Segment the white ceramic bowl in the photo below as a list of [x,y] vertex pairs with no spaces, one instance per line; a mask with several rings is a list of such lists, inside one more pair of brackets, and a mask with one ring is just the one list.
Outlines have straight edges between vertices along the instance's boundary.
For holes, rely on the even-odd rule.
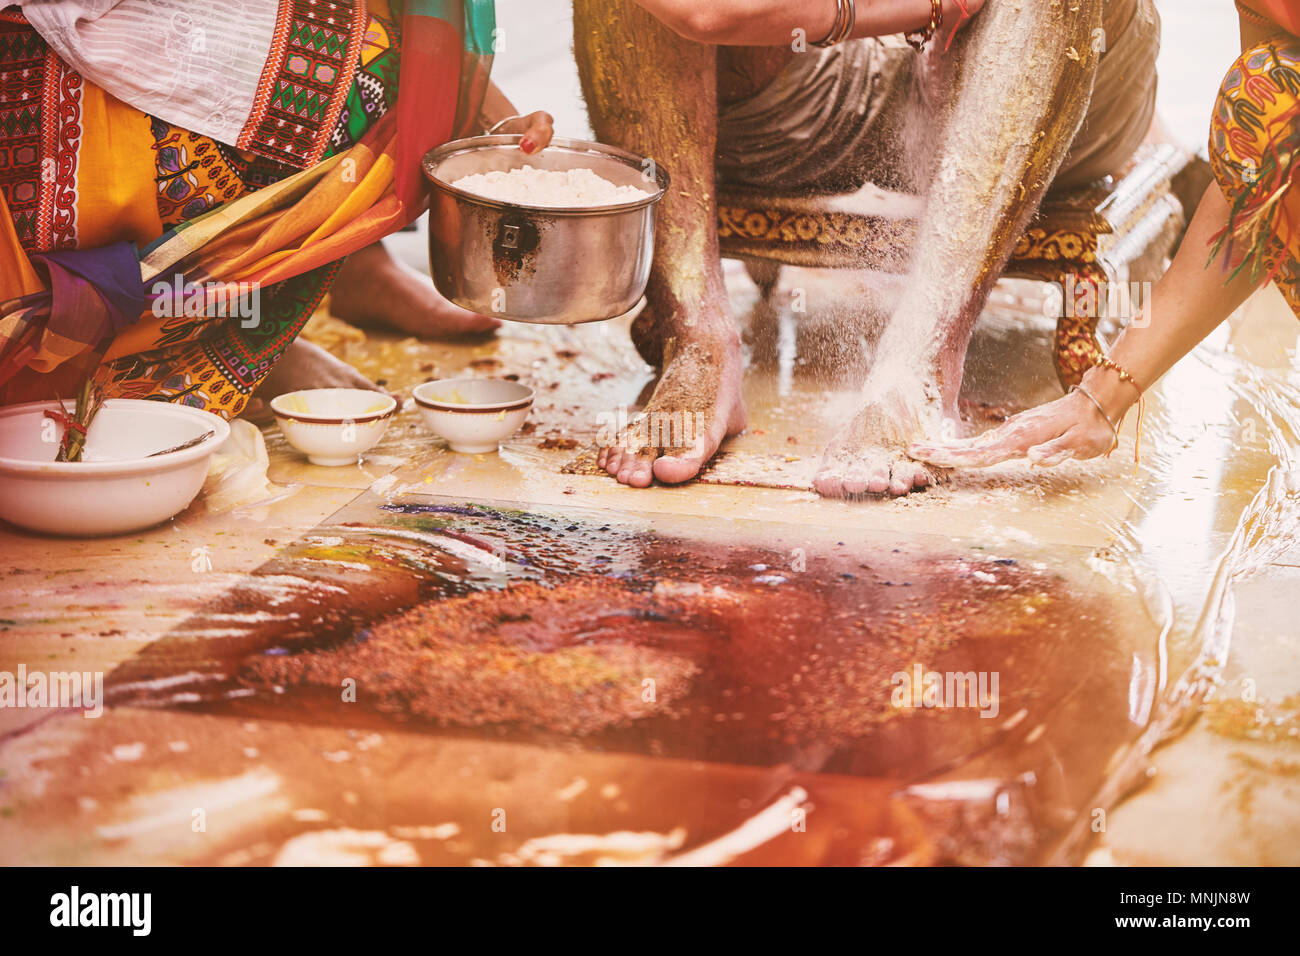
[[516,433],[526,419],[534,401],[534,389],[515,382],[497,379],[466,379],[428,381],[414,389],[413,397],[428,428],[437,435],[447,440],[452,450],[465,453],[484,453],[498,451],[499,443]]
[[283,435],[294,448],[304,453],[313,464],[328,466],[354,465],[361,455],[381,440],[398,405],[393,397],[373,390],[345,388],[322,388],[290,392],[278,396],[270,403]]
[[[45,418],[44,411],[58,409],[57,401],[38,402],[0,408],[0,518],[29,530],[68,536],[95,536],[128,533],[157,525],[184,510],[198,494],[207,475],[210,459],[229,435],[229,425],[216,415],[183,405],[147,400],[107,399],[89,429],[82,462],[54,462],[64,428]],[[153,457],[148,455],[210,432],[212,436],[192,448]],[[71,413],[75,404],[66,401],[65,408]]]

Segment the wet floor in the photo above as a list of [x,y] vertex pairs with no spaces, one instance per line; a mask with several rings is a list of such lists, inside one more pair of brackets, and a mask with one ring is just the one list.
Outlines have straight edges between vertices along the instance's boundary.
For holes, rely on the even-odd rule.
[[[1101,575],[1073,581],[1040,560],[881,534],[847,543],[799,528],[750,523],[731,528],[728,541],[690,534],[690,522],[576,511],[546,513],[432,498],[390,500],[366,495],[113,675],[110,701],[250,720],[418,733],[438,739],[503,741],[563,752],[662,759],[694,766],[687,791],[661,790],[678,811],[665,831],[645,812],[643,792],[621,785],[623,812],[598,805],[590,819],[571,808],[569,827],[577,834],[619,831],[679,833],[673,855],[693,853],[747,824],[760,807],[728,799],[738,768],[797,778],[805,795],[783,813],[829,862],[887,862],[909,853],[934,862],[1042,862],[1079,849],[1078,828],[1114,761],[1146,727],[1155,698],[1159,632],[1136,600],[1118,595]],[[863,815],[822,792],[868,792],[890,812]],[[507,859],[530,841],[556,837],[514,826],[496,850]],[[534,787],[526,774],[513,781],[513,800],[535,804],[565,798]],[[905,847],[894,830],[900,812],[913,822]],[[480,820],[445,820],[472,834]],[[462,863],[482,847],[466,840]]]
[[[871,350],[870,328],[852,345],[842,330],[871,277],[791,271],[771,308],[759,305],[742,271],[730,272],[737,309],[747,322],[751,430],[728,446],[727,469],[685,488],[628,489],[563,467],[595,437],[603,414],[635,404],[648,376],[628,344],[626,328],[509,330],[495,341],[451,347],[368,337],[333,347],[395,388],[465,369],[533,384],[540,396],[530,425],[497,455],[464,457],[431,440],[405,411],[360,465],[339,470],[306,465],[271,428],[271,496],[224,512],[200,502],[173,525],[126,539],[58,542],[5,532],[4,666],[101,668],[108,674],[109,706],[103,718],[7,710],[0,744],[0,853],[8,862],[1074,862],[1222,858],[1226,846],[1258,858],[1295,861],[1294,697],[1300,689],[1285,585],[1296,561],[1294,322],[1264,298],[1161,384],[1149,403],[1140,463],[1134,466],[1132,422],[1112,459],[1039,473],[1018,464],[966,476],[908,501],[824,502],[806,490],[807,468],[852,398],[847,362],[827,353]],[[1029,288],[1008,284],[984,319],[969,364],[969,408],[1018,408],[1050,388],[1050,329]],[[818,311],[794,317],[779,304],[782,289],[810,289]]]
[[[1135,467],[1132,420],[1113,458],[1045,473],[1010,464],[901,502],[827,503],[807,490],[820,447],[853,406],[854,369],[872,353],[872,304],[891,295],[879,277],[789,269],[769,306],[737,268],[727,278],[747,338],[749,427],[699,485],[636,491],[562,469],[651,381],[620,324],[550,330],[510,327],[495,341],[448,346],[349,332],[323,319],[312,334],[393,389],[461,373],[516,377],[539,390],[531,426],[494,456],[452,455],[406,411],[359,467],[310,467],[269,430],[272,494],[230,509],[200,502],[168,526],[128,538],[64,543],[0,528],[0,670],[73,668],[107,673],[112,700],[98,720],[67,712],[0,709],[0,860],[7,863],[316,863],[371,864],[1111,862],[1133,864],[1300,863],[1300,633],[1293,606],[1300,580],[1297,325],[1273,292],[1260,295],[1152,393]],[[1003,283],[982,320],[967,368],[967,409],[987,416],[1056,395],[1040,289]],[[1181,2],[1164,57],[1192,59],[1211,4]],[[926,706],[926,674],[973,675],[974,707]],[[944,703],[973,685],[953,682],[929,698]],[[921,689],[896,707],[900,673]],[[1174,123],[1199,124],[1192,102]],[[789,309],[796,288],[809,312]]]
[[[827,304],[810,318],[759,305],[742,272],[731,270],[734,298],[748,324],[750,426],[706,484],[641,491],[562,470],[594,437],[604,413],[635,403],[646,379],[621,328],[510,331],[491,343],[440,347],[373,336],[333,347],[396,388],[458,370],[519,377],[542,395],[528,429],[493,456],[459,456],[427,437],[409,411],[359,466],[332,470],[306,464],[269,430],[271,497],[221,512],[199,503],[171,526],[124,540],[58,542],[6,533],[5,665],[103,667],[111,696],[103,718],[9,710],[0,755],[0,852],[6,860],[110,862],[445,862],[488,864],[615,862],[1063,862],[1182,853],[1197,862],[1243,844],[1209,830],[1197,853],[1185,834],[1213,806],[1223,829],[1248,828],[1257,858],[1294,859],[1294,701],[1300,682],[1283,581],[1294,558],[1296,379],[1285,344],[1294,327],[1265,299],[1163,382],[1149,404],[1140,465],[1132,463],[1132,424],[1112,459],[1045,473],[1010,464],[901,502],[826,502],[806,490],[807,466],[852,398],[845,361],[829,361],[827,342],[870,354],[870,330],[853,346],[838,331],[871,278],[793,271],[785,278]],[[1027,287],[1001,287],[971,349],[969,408],[1016,407],[1050,389],[1049,328]]]

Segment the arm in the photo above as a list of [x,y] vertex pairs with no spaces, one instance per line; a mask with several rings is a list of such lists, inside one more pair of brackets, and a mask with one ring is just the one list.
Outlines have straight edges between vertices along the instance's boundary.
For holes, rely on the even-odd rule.
[[[1230,270],[1225,257],[1207,265],[1205,260],[1212,238],[1228,223],[1229,207],[1217,184],[1210,184],[1170,269],[1155,287],[1148,308],[1123,333],[1110,356],[1146,388],[1152,385],[1247,299],[1257,287],[1246,269],[1229,283]],[[1037,464],[1054,465],[1066,460],[1093,458],[1111,451],[1114,435],[1098,409],[1081,390],[1054,401],[1014,416],[1002,425],[972,440],[915,444],[911,456],[942,466],[983,467],[1022,456]],[[1137,390],[1109,369],[1097,367],[1086,372],[1082,385],[1096,400],[1110,421],[1118,423],[1139,398]]]
[[[497,132],[524,135],[519,145],[523,153],[532,154],[539,151],[549,144],[553,135],[553,116],[543,111],[537,111],[526,116],[518,117],[503,125]],[[492,82],[485,93],[480,117],[484,130],[509,117],[516,117],[518,113],[511,100]]]
[[[1122,334],[1110,356],[1147,389],[1248,299],[1258,286],[1245,269],[1229,283],[1231,268],[1226,256],[1207,264],[1205,260],[1214,237],[1228,225],[1230,208],[1217,183],[1210,183],[1169,270],[1156,285],[1147,308]],[[1083,388],[1097,400],[1097,406],[1081,391],[1011,417],[1002,425],[973,439],[943,442],[917,442],[910,451],[912,457],[941,466],[982,467],[1019,457],[1045,466],[1073,459],[1089,459],[1111,451],[1114,437],[1107,420],[1118,424],[1139,398],[1137,390],[1108,368],[1092,368],[1083,377]],[[1262,40],[1262,31],[1242,18],[1241,40],[1244,51]]]
[[[810,42],[820,40],[830,33],[836,17],[837,0],[817,0],[796,4],[783,0],[635,0],[642,7],[684,38],[713,45],[782,46],[790,44],[795,30],[802,29]],[[851,37],[883,36],[922,29],[929,23],[932,0],[856,0],[856,25]],[[966,14],[974,15],[986,0],[942,0],[945,31],[960,24]]]

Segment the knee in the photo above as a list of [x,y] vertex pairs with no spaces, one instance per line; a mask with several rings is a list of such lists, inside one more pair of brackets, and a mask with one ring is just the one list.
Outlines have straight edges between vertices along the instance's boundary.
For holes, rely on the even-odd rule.
[[716,45],[726,44],[735,35],[740,19],[728,3],[699,3],[665,18],[666,25],[681,37],[701,44]]

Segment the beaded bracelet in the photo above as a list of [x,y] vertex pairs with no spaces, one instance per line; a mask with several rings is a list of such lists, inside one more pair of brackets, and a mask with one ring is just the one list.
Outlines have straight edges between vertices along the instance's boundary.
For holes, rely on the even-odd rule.
[[1122,382],[1126,382],[1138,392],[1138,415],[1134,454],[1135,470],[1140,461],[1140,449],[1142,425],[1145,413],[1145,403],[1144,394],[1145,390],[1125,368],[1107,356],[1097,356],[1093,363],[1094,367],[1104,368],[1115,372]]
[[917,31],[910,31],[905,34],[905,40],[918,52],[923,52],[927,44],[942,26],[943,22],[943,13],[942,0],[931,0],[931,13],[929,23],[925,29]]
[[1094,360],[1094,366],[1111,370],[1115,372],[1120,379],[1133,387],[1141,397],[1145,390],[1126,369],[1108,357],[1100,356]]

